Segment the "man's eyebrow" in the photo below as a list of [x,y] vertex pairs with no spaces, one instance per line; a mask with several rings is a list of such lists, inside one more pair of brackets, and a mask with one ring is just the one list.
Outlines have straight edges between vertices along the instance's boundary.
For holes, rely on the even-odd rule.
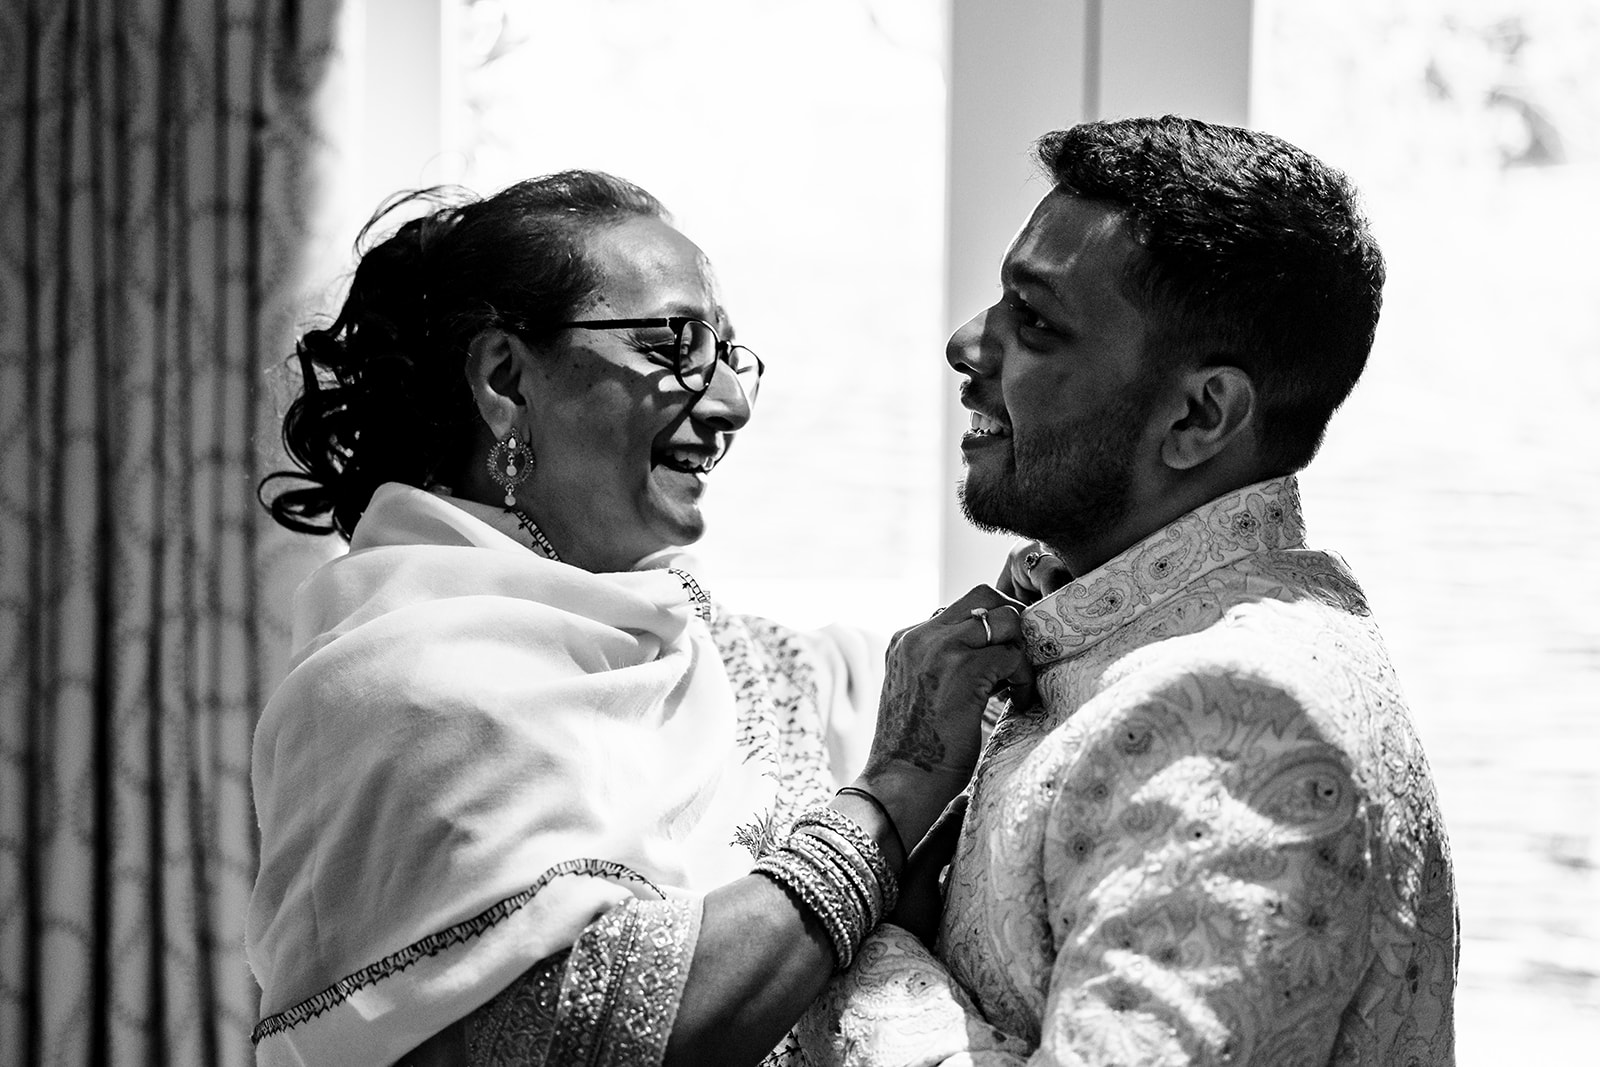
[[1037,289],[1048,295],[1050,308],[1060,315],[1071,316],[1072,309],[1052,283],[1048,276],[1026,263],[1007,262],[1002,267],[1001,276],[1002,284],[1007,288],[1019,290],[1023,288]]
[[1012,289],[1026,286],[1044,288],[1053,292],[1045,276],[1029,264],[1012,261],[1007,261],[1001,267],[1001,282]]

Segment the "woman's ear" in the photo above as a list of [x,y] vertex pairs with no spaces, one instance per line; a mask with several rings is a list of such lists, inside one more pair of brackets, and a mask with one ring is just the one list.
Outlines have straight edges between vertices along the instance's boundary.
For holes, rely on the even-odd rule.
[[483,420],[496,440],[502,438],[520,423],[526,407],[524,388],[531,366],[532,353],[526,344],[516,335],[497,328],[486,328],[469,341],[465,372],[473,398]]
[[1184,413],[1167,431],[1161,451],[1163,461],[1173,470],[1187,470],[1197,467],[1221,453],[1234,443],[1251,435],[1250,427],[1257,400],[1253,382],[1242,369],[1230,366],[1211,366],[1195,369],[1186,375],[1183,387],[1186,406]]

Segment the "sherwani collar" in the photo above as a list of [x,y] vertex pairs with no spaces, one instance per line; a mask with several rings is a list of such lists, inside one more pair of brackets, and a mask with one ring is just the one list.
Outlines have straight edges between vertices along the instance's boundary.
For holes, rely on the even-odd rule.
[[1108,635],[1166,601],[1205,574],[1262,551],[1304,547],[1304,527],[1296,479],[1292,475],[1252,484],[1224,495],[1184,515],[1088,573],[1028,607],[1023,614],[1023,629],[1029,660],[1038,668],[1077,656]]

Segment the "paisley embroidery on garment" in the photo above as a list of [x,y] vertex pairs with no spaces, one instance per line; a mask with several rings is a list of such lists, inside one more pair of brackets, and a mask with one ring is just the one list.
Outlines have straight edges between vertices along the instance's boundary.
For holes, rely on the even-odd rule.
[[1142,615],[1167,595],[1209,572],[1265,549],[1291,549],[1303,546],[1304,529],[1294,477],[1266,481],[1226,495],[1206,507],[1177,520],[1093,572],[1035,603],[1024,612],[1023,629],[1030,657],[1036,666],[1043,666],[1084,649]]
[[973,1053],[975,1061],[983,1064],[1017,1062],[1028,1052],[1026,1043],[982,1023],[970,998],[912,934],[897,926],[885,925],[866,940],[849,974],[835,978],[796,1027],[805,1065],[870,1063],[874,1065],[935,1064],[957,1051]]
[[[1453,990],[1458,939],[1448,844],[1428,767],[1362,592],[1336,557],[1307,549],[1293,481],[1286,479],[1247,487],[1187,516],[1025,613],[1043,709],[1001,719],[978,764],[970,807],[949,876],[936,960],[879,930],[805,1020],[808,1058],[859,1067],[960,1057],[988,1064],[1121,1062],[1165,1067],[1220,1062],[1354,1067],[1369,1064],[1445,1067],[1453,1063]],[[927,994],[946,985],[971,995],[970,1006]],[[1022,1044],[1020,1053],[993,1043],[995,1030]]]

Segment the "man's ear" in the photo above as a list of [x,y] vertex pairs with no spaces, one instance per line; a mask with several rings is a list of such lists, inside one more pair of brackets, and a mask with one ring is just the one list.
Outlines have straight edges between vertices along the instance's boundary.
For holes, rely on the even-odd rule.
[[475,335],[468,345],[465,373],[475,403],[485,424],[496,439],[502,438],[520,423],[527,404],[523,388],[531,367],[531,352],[521,338],[501,329],[487,328]]
[[1253,382],[1243,370],[1232,366],[1209,366],[1188,371],[1183,378],[1181,395],[1186,404],[1182,414],[1169,428],[1162,442],[1161,455],[1167,466],[1175,470],[1189,470],[1201,465],[1235,444],[1253,436],[1252,418],[1256,411],[1257,397]]

